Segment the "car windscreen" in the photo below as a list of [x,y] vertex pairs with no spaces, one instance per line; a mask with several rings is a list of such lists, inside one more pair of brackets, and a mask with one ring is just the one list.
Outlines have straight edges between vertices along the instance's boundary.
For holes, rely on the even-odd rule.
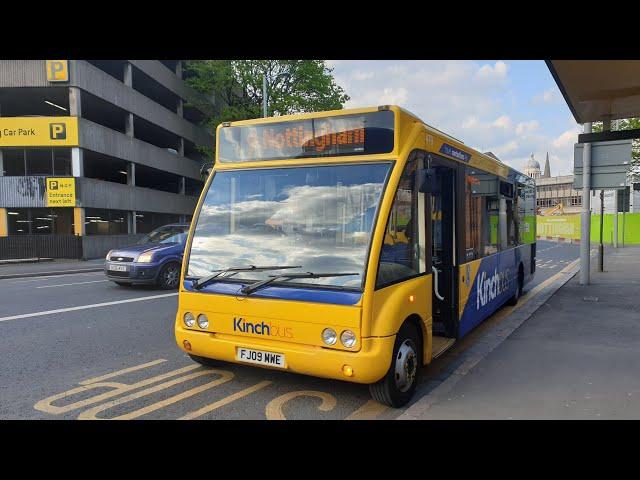
[[159,243],[164,244],[176,243],[185,244],[188,233],[188,229],[185,227],[178,227],[173,226],[169,227],[162,227],[153,231],[141,239],[138,243],[143,244]]

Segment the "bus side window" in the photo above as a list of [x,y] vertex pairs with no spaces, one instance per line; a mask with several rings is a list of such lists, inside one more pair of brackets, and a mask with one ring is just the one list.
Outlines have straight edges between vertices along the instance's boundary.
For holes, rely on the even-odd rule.
[[466,230],[465,261],[471,261],[499,252],[499,238],[498,231],[499,209],[498,178],[494,175],[486,173],[476,168],[467,167],[465,176]]
[[415,184],[417,160],[411,160],[407,164],[399,183],[389,217],[381,251],[376,286],[379,287],[424,273],[424,268],[420,264],[420,242],[418,237],[419,231],[417,223],[418,219],[417,205],[418,189]]

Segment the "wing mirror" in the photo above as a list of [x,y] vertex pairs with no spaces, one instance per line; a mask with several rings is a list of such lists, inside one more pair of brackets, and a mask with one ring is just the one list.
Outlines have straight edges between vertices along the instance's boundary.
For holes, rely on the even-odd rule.
[[435,194],[439,193],[439,185],[436,180],[436,176],[435,169],[431,168],[425,168],[417,170],[417,179],[419,192],[424,193],[431,194]]

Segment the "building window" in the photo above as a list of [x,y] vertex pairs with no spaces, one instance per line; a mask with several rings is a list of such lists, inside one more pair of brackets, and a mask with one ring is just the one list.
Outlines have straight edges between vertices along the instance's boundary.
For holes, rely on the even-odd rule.
[[50,176],[54,175],[65,176],[71,176],[71,148],[29,148],[25,149],[3,149],[2,152],[4,176],[23,176],[27,175],[38,176]]
[[87,235],[105,235],[128,234],[128,211],[112,210],[85,208],[85,230]]
[[74,235],[73,214],[73,208],[33,208],[17,209],[7,208],[8,230],[9,235],[42,235],[49,234]]
[[24,149],[3,149],[2,152],[4,176],[22,176],[26,175],[25,164],[25,155]]

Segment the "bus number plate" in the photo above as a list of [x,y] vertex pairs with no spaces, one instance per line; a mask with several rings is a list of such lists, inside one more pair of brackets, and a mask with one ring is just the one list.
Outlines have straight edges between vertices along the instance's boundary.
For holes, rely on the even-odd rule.
[[285,368],[285,357],[283,354],[261,351],[238,347],[235,359],[241,362],[264,365],[281,368]]

